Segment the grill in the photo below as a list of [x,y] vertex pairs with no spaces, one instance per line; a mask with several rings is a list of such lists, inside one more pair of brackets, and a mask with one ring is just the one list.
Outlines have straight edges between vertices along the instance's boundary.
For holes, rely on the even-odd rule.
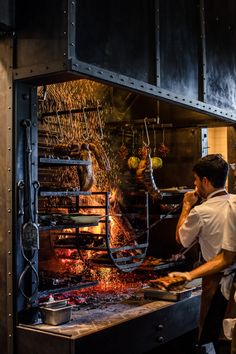
[[[175,301],[158,301],[144,297],[144,291],[149,279],[161,275],[166,275],[170,269],[188,270],[198,257],[198,248],[188,253],[184,261],[174,261],[172,255],[180,252],[174,238],[176,223],[184,192],[192,187],[192,176],[187,172],[198,157],[208,152],[207,127],[227,127],[228,141],[235,141],[235,119],[232,90],[222,97],[222,92],[228,88],[228,73],[236,71],[233,51],[224,46],[234,41],[234,31],[225,32],[222,26],[235,17],[233,5],[227,14],[222,12],[219,4],[196,7],[195,1],[186,0],[182,7],[168,1],[148,2],[144,0],[137,1],[101,2],[61,0],[57,7],[52,1],[43,0],[39,2],[21,1],[10,14],[10,0],[2,7],[7,10],[0,20],[0,49],[1,97],[0,125],[2,137],[0,142],[2,169],[0,174],[1,200],[0,270],[1,298],[0,346],[6,354],[83,353],[147,353],[196,328],[199,306],[199,294]],[[39,306],[53,297],[56,301],[69,299],[69,306],[73,306],[71,322],[52,327],[41,322]],[[74,221],[75,214],[96,214],[106,216],[98,222],[80,225]],[[147,173],[137,175],[134,166],[145,155]],[[149,156],[159,166],[150,176]],[[215,56],[220,37],[222,55]],[[218,13],[222,13],[220,24],[211,20],[218,17]],[[228,160],[233,160],[233,152],[229,152]],[[173,65],[172,57],[178,58]],[[229,179],[229,191],[232,183]]]

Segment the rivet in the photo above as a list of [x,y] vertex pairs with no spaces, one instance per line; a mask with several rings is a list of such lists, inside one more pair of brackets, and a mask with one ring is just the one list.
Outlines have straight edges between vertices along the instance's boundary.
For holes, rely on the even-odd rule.
[[11,296],[13,294],[10,292],[9,291],[8,296]]
[[8,234],[11,234],[11,230],[8,230]]
[[10,317],[12,317],[12,314],[7,315]]
[[11,255],[11,251],[8,251],[8,254]]
[[8,272],[8,275],[11,276],[11,272]]
[[8,209],[8,213],[11,213],[11,209]]

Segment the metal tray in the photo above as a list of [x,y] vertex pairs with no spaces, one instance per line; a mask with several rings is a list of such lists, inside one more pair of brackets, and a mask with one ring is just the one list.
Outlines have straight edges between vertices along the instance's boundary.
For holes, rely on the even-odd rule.
[[40,309],[43,323],[51,325],[59,325],[70,321],[71,320],[72,308],[74,306],[67,306],[58,308],[53,308],[41,307]]
[[188,298],[192,295],[192,290],[194,289],[187,289],[172,291],[166,291],[157,289],[153,287],[148,288],[144,289],[144,297],[146,298],[150,298],[162,300],[173,301],[179,301]]

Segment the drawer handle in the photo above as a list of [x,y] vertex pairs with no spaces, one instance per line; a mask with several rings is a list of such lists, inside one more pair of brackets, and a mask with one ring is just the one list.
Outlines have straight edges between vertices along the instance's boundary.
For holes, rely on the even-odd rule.
[[160,336],[156,338],[156,341],[160,343],[163,343],[164,341],[164,337],[162,336]]
[[157,330],[163,330],[164,329],[164,325],[162,324],[155,324],[156,331]]

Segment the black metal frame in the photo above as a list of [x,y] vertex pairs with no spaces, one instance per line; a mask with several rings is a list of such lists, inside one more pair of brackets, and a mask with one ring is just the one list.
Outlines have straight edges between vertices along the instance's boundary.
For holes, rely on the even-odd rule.
[[[72,0],[62,0],[55,8],[53,0],[38,3],[31,6],[27,0],[20,4],[21,8],[18,17],[23,15],[24,11],[29,13],[33,20],[39,21],[39,17],[45,19],[40,28],[36,28],[34,24],[29,22],[29,15],[25,20],[26,25],[21,26],[16,37],[17,59],[15,63],[14,80],[26,80],[32,83],[43,84],[48,82],[67,81],[82,78],[87,78],[128,89],[135,92],[139,93],[200,112],[208,114],[233,123],[236,119],[233,107],[227,107],[221,104],[217,106],[212,105],[210,101],[206,101],[210,96],[206,94],[210,84],[206,77],[209,59],[206,38],[209,34],[205,32],[207,18],[204,9],[204,0],[194,3],[194,9],[188,14],[185,9],[185,0],[178,0],[178,15],[183,14],[178,21],[180,28],[165,27],[170,33],[162,33],[161,23],[164,0],[154,0],[147,5],[153,10],[149,10],[149,14],[155,13],[150,24],[148,14],[141,24],[147,30],[142,36],[143,44],[147,39],[150,28],[153,35],[153,42],[149,43],[151,51],[156,52],[150,54],[150,58],[142,52],[132,52],[127,60],[141,56],[144,57],[145,67],[135,67],[135,60],[133,66],[137,72],[150,73],[151,79],[140,80],[132,70],[124,75],[126,66],[131,64],[125,61],[120,64],[119,70],[110,70],[118,61],[116,53],[119,52],[119,45],[126,39],[117,37],[117,47],[113,46],[114,38],[105,38],[102,31],[101,46],[93,49],[94,57],[89,57],[84,48],[90,46],[85,44],[87,32],[92,36],[93,29],[78,29],[82,18],[82,24],[89,20],[89,24],[94,25],[94,33],[97,28],[105,29],[111,25],[109,17],[102,23],[98,21],[93,5],[90,6],[89,15],[80,8],[83,3]],[[179,70],[185,70],[184,66],[189,54],[189,62],[197,47],[199,56],[197,72],[192,74],[195,79],[191,79],[186,70],[183,79],[183,85],[190,88],[183,91],[176,85],[174,75],[172,89],[166,89],[165,77],[163,77],[163,63],[160,52],[166,51],[171,54],[171,46],[178,47],[175,43],[177,37],[180,41],[177,51],[185,59],[179,62]],[[188,15],[194,17],[194,27],[187,38],[186,30]],[[164,13],[174,19],[172,12],[172,2],[168,2],[165,9]],[[105,11],[106,1],[99,2],[99,12]],[[55,18],[52,22],[47,13],[52,11],[54,5]],[[187,50],[197,38],[198,42],[191,53]],[[112,16],[114,16],[115,2],[109,2]],[[198,90],[198,98],[191,90],[191,84]],[[113,53],[106,54],[106,46],[113,48]],[[172,73],[175,63],[173,58],[169,65]],[[123,23],[129,34],[130,23]],[[137,27],[137,19],[130,19],[133,25]],[[224,84],[224,78],[222,78],[222,87],[219,81],[219,88],[221,91]],[[117,21],[122,19],[121,10],[118,18],[114,17]],[[233,39],[234,33],[229,32],[229,38]],[[134,14],[142,18],[142,14],[134,12]],[[235,55],[232,51],[232,58],[233,64]],[[118,33],[113,28],[114,36]],[[44,22],[46,30],[42,29]],[[224,53],[222,53],[222,62],[224,59]],[[126,5],[133,6],[133,2]],[[141,8],[142,0],[139,3]],[[182,93],[187,91],[187,95]],[[178,35],[174,32],[179,31]],[[169,42],[168,47],[165,43]]]

